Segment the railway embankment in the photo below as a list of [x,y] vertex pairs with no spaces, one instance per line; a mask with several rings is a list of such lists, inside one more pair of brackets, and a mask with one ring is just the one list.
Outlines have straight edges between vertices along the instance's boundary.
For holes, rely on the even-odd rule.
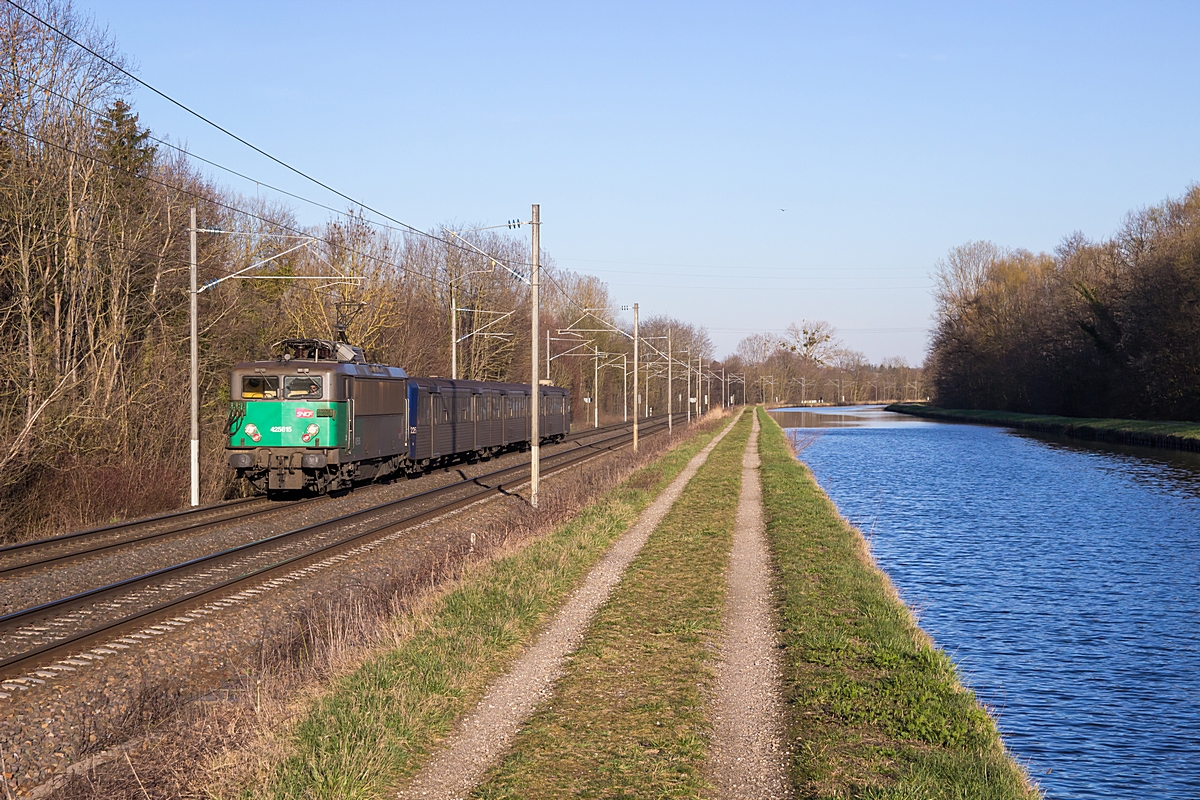
[[1025,430],[1107,442],[1200,452],[1200,423],[1192,422],[1070,417],[985,410],[955,409],[936,408],[922,403],[899,403],[887,406],[885,410],[943,421],[971,423],[1010,427]]

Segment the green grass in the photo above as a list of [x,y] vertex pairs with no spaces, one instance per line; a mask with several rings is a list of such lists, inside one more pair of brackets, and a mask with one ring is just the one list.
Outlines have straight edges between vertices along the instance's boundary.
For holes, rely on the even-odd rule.
[[804,466],[794,458],[778,425],[760,411],[763,492],[768,536],[777,568],[791,775],[800,798],[1035,798],[1022,773],[1004,749],[994,725],[971,692],[960,686],[952,662],[923,635],[884,575],[873,565],[861,534],[844,521]]
[[695,797],[709,789],[703,770],[710,734],[705,693],[712,683],[725,595],[724,571],[728,560],[740,486],[741,460],[752,424],[748,413],[716,448],[630,567],[618,589],[598,613],[551,701],[522,729],[508,755],[473,793],[477,799],[578,797],[633,798]]
[[480,699],[488,684],[506,669],[549,616],[553,614],[596,561],[714,434],[707,433],[692,438],[636,473],[569,523],[518,551],[481,568],[475,576],[408,620],[409,631],[391,648],[335,683],[290,731],[289,756],[271,770],[260,786],[246,789],[246,796],[288,798],[379,798],[394,795],[397,786],[423,764],[432,748],[451,731],[454,722]]
[[1190,422],[1068,417],[985,410],[947,409],[937,408],[918,403],[901,403],[887,406],[886,410],[943,420],[998,425],[1084,438],[1190,450],[1200,450],[1200,423]]

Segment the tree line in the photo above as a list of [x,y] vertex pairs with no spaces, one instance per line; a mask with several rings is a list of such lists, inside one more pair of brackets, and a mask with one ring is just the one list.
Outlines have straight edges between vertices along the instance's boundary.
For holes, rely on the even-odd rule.
[[935,400],[940,406],[1096,417],[1200,420],[1200,186],[1191,186],[1183,196],[1129,214],[1120,229],[1108,239],[1092,242],[1078,232],[1067,236],[1052,254],[1005,248],[984,240],[956,247],[936,265],[936,320],[928,364]]
[[845,346],[830,323],[820,320],[806,320],[789,326],[782,334],[756,333],[742,339],[733,355],[716,366],[745,379],[743,384],[731,385],[730,390],[737,401],[756,402],[791,405],[812,404],[857,404],[922,399],[927,395],[927,389],[922,368],[911,366],[901,357],[888,358],[875,365],[862,353]]

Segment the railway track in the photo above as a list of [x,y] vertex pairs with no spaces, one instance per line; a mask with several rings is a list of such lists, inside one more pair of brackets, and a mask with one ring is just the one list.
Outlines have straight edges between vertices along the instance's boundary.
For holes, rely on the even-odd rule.
[[[436,517],[515,488],[528,480],[529,463],[525,462],[226,549],[9,614],[0,617],[0,676],[27,676],[7,678],[0,690],[11,690],[79,667],[193,620],[187,610],[232,596],[242,600],[313,570],[337,563]],[[599,435],[599,440],[543,457],[543,474],[552,474],[628,444],[632,437],[628,426],[624,424],[589,430],[573,436],[576,440]],[[667,429],[665,417],[641,425],[647,435]]]
[[[183,536],[194,536],[230,522],[276,513],[301,504],[326,501],[328,497],[313,497],[290,500],[272,500],[260,495],[193,509],[187,509],[166,514],[0,547],[0,580],[35,570],[50,568],[85,558],[94,557],[120,550]],[[564,443],[631,428],[631,423],[619,423],[603,427],[581,430],[565,437]]]

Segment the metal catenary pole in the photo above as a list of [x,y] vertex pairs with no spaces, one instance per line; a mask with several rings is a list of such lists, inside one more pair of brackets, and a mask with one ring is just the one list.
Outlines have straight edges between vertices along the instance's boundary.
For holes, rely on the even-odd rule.
[[[623,384],[624,422],[628,422],[628,370],[627,355],[623,353],[622,355],[623,363],[623,373],[624,371]],[[635,416],[636,414],[636,407],[635,409]]]
[[687,408],[687,420],[690,425],[691,422],[691,405],[692,407],[691,394],[692,390],[691,385],[691,370],[690,351],[685,351],[687,354],[687,367],[686,371],[687,383],[685,400]]
[[450,286],[451,300],[451,330],[452,358],[451,379],[456,381],[458,377],[457,364],[457,310],[456,297],[452,281]]
[[667,365],[668,372],[667,379],[668,413],[668,426],[669,432],[673,430],[672,421],[673,406],[672,361],[671,339],[672,331],[668,329],[667,341],[668,341]]
[[[638,303],[633,303],[634,321],[634,351],[633,355],[634,363],[634,378],[633,382],[635,395],[636,394],[638,385],[639,355],[639,332]],[[636,453],[638,449],[638,423],[637,404],[635,400],[635,410],[633,424],[633,449]]]
[[190,246],[190,395],[191,416],[190,447],[190,504],[194,507],[199,505],[200,472],[199,457],[198,339],[197,308],[198,304],[197,267],[197,233],[196,208],[190,208],[189,240]]
[[599,373],[599,352],[598,348],[594,348],[594,368],[593,395],[592,399],[594,422],[594,428],[598,428],[599,383],[598,385]]
[[539,377],[540,363],[539,358],[540,262],[540,206],[533,203],[531,220],[532,232],[531,284],[532,327],[531,344],[531,377],[532,381],[531,410],[531,480],[530,503],[533,508],[538,508],[540,475],[540,440],[539,407],[540,384]]

